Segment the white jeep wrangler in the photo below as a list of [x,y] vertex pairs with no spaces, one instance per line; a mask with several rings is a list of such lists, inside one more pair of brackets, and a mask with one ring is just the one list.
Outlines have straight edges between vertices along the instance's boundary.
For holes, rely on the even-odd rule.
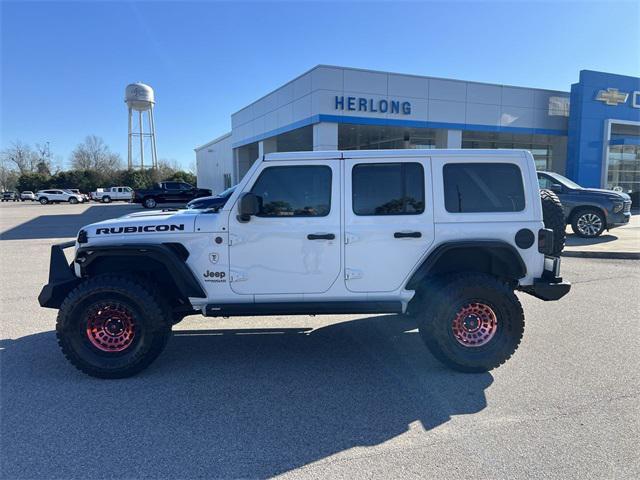
[[[213,317],[289,314],[409,314],[415,317],[422,337],[434,356],[452,368],[467,372],[483,372],[501,365],[516,351],[524,331],[524,313],[514,290],[526,292],[544,300],[559,300],[571,287],[559,275],[560,261],[552,230],[544,228],[542,206],[534,162],[530,152],[515,150],[386,150],[277,153],[266,155],[255,162],[224,206],[206,210],[173,210],[138,213],[85,226],[75,242],[52,246],[50,278],[39,297],[41,306],[59,309],[56,331],[60,346],[71,363],[89,375],[106,378],[128,377],[147,367],[163,349],[171,333],[171,327],[187,315],[198,313]],[[75,257],[69,266],[62,249],[75,246]]]

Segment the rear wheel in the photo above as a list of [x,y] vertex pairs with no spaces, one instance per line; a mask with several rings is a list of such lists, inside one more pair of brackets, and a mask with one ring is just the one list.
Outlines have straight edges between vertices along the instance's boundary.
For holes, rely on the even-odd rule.
[[75,197],[70,197],[69,199],[69,203],[72,204],[76,204],[78,203],[78,199]]
[[111,201],[111,197],[107,196],[103,196],[102,198],[102,202],[105,203],[110,203]]
[[146,198],[145,198],[143,202],[143,206],[146,208],[155,208],[157,204],[156,200],[154,198],[150,197]]
[[553,191],[546,189],[541,189],[540,192],[542,207],[544,227],[553,230],[553,256],[559,256],[564,248],[566,239],[566,223],[563,206],[557,195]]
[[49,203],[49,200],[45,197],[43,197],[39,199],[39,202],[43,205],[45,205]]
[[419,330],[424,342],[435,357],[450,368],[464,372],[485,372],[497,367],[510,358],[518,347],[524,332],[524,316],[521,304],[511,289],[494,277],[480,273],[463,273],[437,279],[426,291],[425,300],[422,304],[423,309],[418,315]]
[[71,292],[60,308],[56,328],[58,342],[65,356],[76,368],[89,375],[101,378],[122,378],[132,376],[149,366],[163,350],[171,333],[172,317],[168,310],[150,286],[144,284],[135,279],[117,275],[102,275],[85,281]]
[[580,210],[573,215],[572,224],[572,230],[577,235],[584,238],[595,238],[602,234],[602,233],[606,227],[606,221],[604,216],[601,211],[591,208],[586,208]]

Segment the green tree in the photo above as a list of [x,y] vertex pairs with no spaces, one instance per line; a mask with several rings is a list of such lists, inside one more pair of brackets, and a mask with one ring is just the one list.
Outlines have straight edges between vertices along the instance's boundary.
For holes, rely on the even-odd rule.
[[88,192],[95,191],[98,187],[111,186],[106,184],[111,184],[110,174],[90,169],[72,170],[62,171],[51,177],[50,187],[61,188],[76,188],[83,192]]
[[150,169],[145,170],[123,170],[119,172],[116,178],[116,182],[112,185],[119,185],[128,186],[134,189],[148,189],[153,187],[153,185],[157,180],[154,176],[154,172]]
[[16,188],[21,192],[24,191],[31,191],[35,192],[39,190],[45,189],[50,186],[51,181],[51,177],[44,173],[24,173],[18,177]]
[[176,171],[171,175],[167,178],[163,179],[169,181],[176,181],[185,182],[195,186],[197,181],[196,177],[193,173],[185,171],[179,170],[181,171]]

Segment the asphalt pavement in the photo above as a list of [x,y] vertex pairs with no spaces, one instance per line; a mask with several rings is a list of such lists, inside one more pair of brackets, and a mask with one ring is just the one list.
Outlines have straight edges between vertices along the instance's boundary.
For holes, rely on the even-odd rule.
[[73,236],[83,224],[140,209],[134,205],[72,205],[0,204],[1,303],[0,316],[0,477],[4,479],[193,478],[260,478],[278,476],[289,478],[506,478],[640,478],[638,444],[640,427],[640,261],[563,258],[563,275],[574,284],[571,293],[559,302],[544,302],[522,294],[527,329],[519,351],[503,367],[486,374],[461,374],[444,369],[425,349],[413,324],[401,316],[316,316],[210,319],[194,316],[177,325],[167,349],[150,368],[132,379],[106,381],[87,377],[73,368],[60,353],[53,333],[56,311],[39,308],[36,297],[48,274],[49,245]]

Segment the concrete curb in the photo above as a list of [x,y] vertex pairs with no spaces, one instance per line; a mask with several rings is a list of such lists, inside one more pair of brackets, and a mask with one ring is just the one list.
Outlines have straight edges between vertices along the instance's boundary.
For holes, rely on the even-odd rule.
[[589,251],[563,251],[561,255],[565,257],[584,258],[609,259],[640,260],[640,252],[611,252]]

